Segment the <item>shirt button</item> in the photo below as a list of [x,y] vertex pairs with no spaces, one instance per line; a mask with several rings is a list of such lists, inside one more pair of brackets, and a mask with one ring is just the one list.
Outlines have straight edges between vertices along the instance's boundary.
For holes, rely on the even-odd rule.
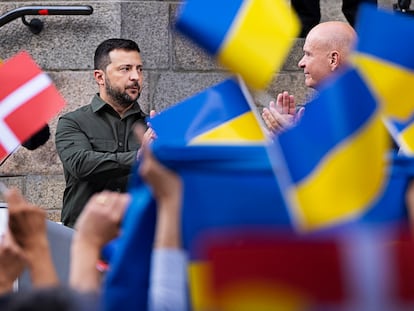
[[124,145],[122,144],[124,143],[120,142],[117,144],[121,147]]

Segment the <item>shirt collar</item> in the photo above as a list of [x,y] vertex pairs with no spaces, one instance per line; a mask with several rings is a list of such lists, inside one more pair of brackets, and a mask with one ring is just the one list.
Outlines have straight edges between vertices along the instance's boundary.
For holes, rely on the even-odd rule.
[[[92,110],[95,113],[100,110],[107,105],[108,106],[112,109],[114,109],[112,107],[103,100],[102,99],[99,95],[99,93],[96,93],[92,100],[91,104]],[[124,117],[125,117],[132,114],[138,113],[142,113],[142,111],[138,103],[136,102],[134,102],[133,106],[127,111]]]

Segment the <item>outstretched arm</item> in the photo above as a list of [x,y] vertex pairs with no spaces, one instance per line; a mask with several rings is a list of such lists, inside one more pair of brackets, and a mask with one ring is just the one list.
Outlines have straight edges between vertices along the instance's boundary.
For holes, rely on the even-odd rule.
[[7,230],[0,238],[0,295],[2,295],[12,291],[14,281],[19,277],[23,270],[26,265],[26,259],[22,250],[17,244],[14,240],[9,230]]
[[143,145],[143,155],[139,173],[151,188],[157,203],[157,219],[153,254],[152,255],[151,274],[149,296],[149,311],[186,310],[187,299],[186,295],[187,279],[187,262],[186,255],[181,246],[181,216],[182,194],[182,182],[178,175],[158,162],[149,149],[148,145]]
[[31,277],[32,283],[35,287],[47,287],[57,285],[59,282],[52,258],[47,236],[46,221],[46,215],[44,210],[37,206],[33,205],[26,201],[18,189],[10,189],[4,194],[8,204],[9,218],[9,229],[17,244],[23,250],[28,265]]
[[71,248],[70,285],[75,289],[82,292],[99,292],[101,287],[101,273],[95,268],[100,256],[101,251],[105,244],[118,236],[120,227],[120,224],[129,201],[129,195],[115,192],[105,191],[91,197],[80,216],[75,225],[75,231]]

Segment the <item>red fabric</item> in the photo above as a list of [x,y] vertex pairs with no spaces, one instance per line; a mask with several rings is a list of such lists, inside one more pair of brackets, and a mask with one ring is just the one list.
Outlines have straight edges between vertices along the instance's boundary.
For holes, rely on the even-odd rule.
[[222,240],[215,245],[211,244],[208,253],[208,259],[212,263],[213,283],[214,290],[218,293],[231,284],[252,281],[285,286],[298,292],[318,303],[328,303],[341,304],[347,299],[344,287],[344,280],[343,269],[340,256],[340,245],[332,240],[309,240],[303,241],[282,236],[282,237],[243,238],[241,243],[226,243]]
[[[26,140],[39,130],[64,107],[65,101],[51,81],[49,85],[45,88],[35,92],[33,96],[23,102],[13,110],[9,112],[6,116],[2,117],[2,109],[5,110],[4,100],[13,93],[30,81],[40,75],[44,74],[27,52],[21,52],[0,65],[0,123],[2,123],[11,130],[21,143]],[[0,160],[7,156],[9,152],[7,152],[4,146],[4,134],[0,133]]]

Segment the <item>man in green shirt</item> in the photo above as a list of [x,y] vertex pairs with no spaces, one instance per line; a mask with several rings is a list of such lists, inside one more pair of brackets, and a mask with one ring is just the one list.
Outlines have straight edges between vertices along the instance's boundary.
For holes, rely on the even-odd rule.
[[[139,47],[134,41],[125,39],[107,39],[96,48],[94,59],[94,78],[99,87],[99,92],[92,99],[90,104],[68,113],[59,118],[56,131],[56,148],[63,165],[66,184],[63,199],[63,205],[61,219],[66,226],[73,227],[78,217],[89,198],[95,193],[107,190],[125,192],[132,165],[136,161],[140,145],[133,133],[134,126],[138,123],[145,123],[145,115],[137,102],[142,90],[143,80],[143,67]],[[152,130],[148,129],[143,138],[151,139],[153,135]]]

